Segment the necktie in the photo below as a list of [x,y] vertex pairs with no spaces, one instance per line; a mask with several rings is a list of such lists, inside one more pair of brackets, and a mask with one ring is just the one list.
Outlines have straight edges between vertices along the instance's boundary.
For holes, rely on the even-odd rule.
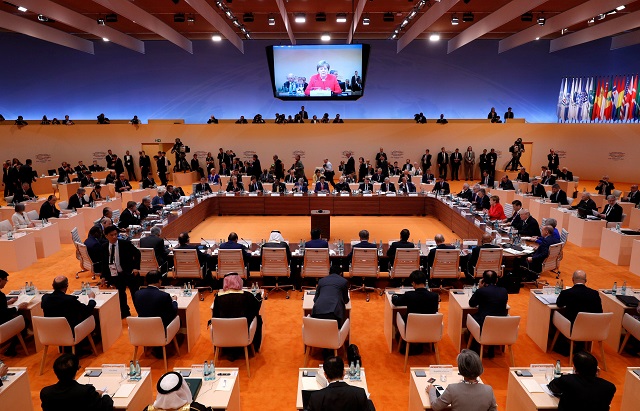
[[110,264],[115,264],[115,244],[112,244],[111,247]]
[[280,186],[278,183],[277,187],[276,192],[280,192]]

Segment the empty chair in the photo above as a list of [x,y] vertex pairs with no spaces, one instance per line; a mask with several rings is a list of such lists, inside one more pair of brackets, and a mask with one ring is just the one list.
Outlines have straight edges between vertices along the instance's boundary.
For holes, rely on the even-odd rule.
[[86,245],[81,242],[74,242],[76,249],[77,254],[80,258],[79,257],[80,265],[80,270],[76,274],[76,279],[79,278],[79,273],[90,271],[92,275],[92,280],[95,280],[96,276],[95,272],[94,267],[95,262],[93,262],[88,252]]
[[0,325],[0,346],[14,337],[17,337],[26,355],[29,355],[29,353],[21,333],[25,328],[25,321],[23,315],[18,315],[12,319]]
[[[315,278],[316,282],[321,278],[329,275],[330,263],[329,252],[328,248],[305,248],[304,255],[303,264],[301,268],[301,278]],[[315,287],[302,287],[302,289],[309,288],[316,288]]]
[[579,312],[572,326],[570,321],[557,311],[555,310],[552,321],[557,330],[551,344],[551,348],[553,348],[560,333],[570,340],[570,344],[569,365],[572,366],[574,341],[592,342],[596,341],[599,345],[603,364],[603,370],[607,370],[603,343],[608,337],[610,325],[614,313],[593,313]]
[[218,249],[218,264],[216,270],[216,279],[222,279],[227,274],[233,272],[238,273],[243,279],[248,277],[247,276],[246,268],[244,262],[243,253],[241,249]]
[[127,318],[129,341],[134,346],[133,361],[137,359],[138,348],[143,346],[143,352],[145,347],[162,347],[165,372],[168,371],[166,353],[166,346],[173,341],[178,356],[180,356],[179,347],[175,337],[180,328],[180,319],[177,315],[165,329],[161,317],[137,317],[129,316]]
[[[183,280],[203,281],[204,277],[203,273],[206,272],[206,263],[201,266],[198,258],[197,249],[173,249],[174,257],[174,279]],[[201,285],[196,287],[200,293],[200,299],[204,301],[204,297],[202,293],[203,290],[207,290],[213,292],[212,287]]]
[[[408,360],[409,349],[411,343],[433,343],[436,360],[436,364],[440,364],[440,359],[438,345],[442,338],[443,334],[443,313],[427,314],[422,314],[412,313],[408,314],[406,325],[400,313],[396,314],[396,323],[402,340],[406,341],[405,356],[403,372],[406,372],[406,368]],[[401,344],[398,344],[398,350],[400,350]]]
[[350,290],[365,292],[366,294],[366,301],[370,301],[369,291],[380,291],[374,287],[367,287],[365,283],[365,278],[379,278],[378,250],[374,248],[353,248],[352,259],[350,266],[350,272],[351,278],[358,277],[362,279],[362,286],[352,286]]
[[307,316],[303,318],[302,334],[305,351],[304,367],[307,367],[309,355],[313,347],[335,350],[333,354],[337,356],[338,351],[344,344],[350,332],[350,320],[346,319],[341,328],[338,330],[338,321],[329,319],[318,319]]
[[412,271],[421,270],[420,261],[420,250],[416,248],[397,248],[392,266],[389,271],[391,279],[400,278],[408,278]]
[[[458,279],[460,276],[460,269],[459,265],[460,255],[460,251],[456,249],[436,249],[433,265],[430,269],[430,279]],[[442,283],[439,289],[442,290],[449,287],[443,287]]]
[[568,240],[569,233],[568,232],[565,228],[562,228],[560,237],[562,242],[566,244]]
[[513,215],[514,211],[513,209],[513,205],[508,203],[504,203],[506,204],[503,204],[503,209],[506,217],[509,218]]
[[49,346],[71,346],[75,355],[75,346],[85,338],[88,338],[94,353],[97,357],[97,351],[91,335],[95,328],[95,320],[92,315],[74,327],[73,333],[67,320],[63,317],[47,317],[33,316],[32,319],[35,333],[40,343],[44,348],[39,373],[42,375]]
[[499,248],[481,248],[479,251],[478,259],[474,269],[474,277],[481,278],[485,270],[490,270],[495,271],[501,278],[504,273],[504,265],[502,265],[503,249]]
[[12,231],[13,229],[12,222],[11,224],[10,220],[2,220],[4,221],[0,221],[0,232],[5,232]]
[[121,213],[120,209],[116,209],[112,211],[112,219],[114,223],[115,224],[116,224],[120,221],[119,220]]
[[161,267],[158,263],[154,248],[138,248],[141,254],[140,265],[140,272],[144,274],[148,273],[149,271],[156,270],[162,273],[166,273],[168,270],[168,262],[164,262]]
[[512,346],[517,340],[520,316],[486,316],[482,328],[478,323],[471,315],[467,315],[467,325],[470,335],[467,347],[469,349],[474,338],[480,345],[480,358],[482,361],[483,353],[483,346],[486,345],[503,345],[508,347],[511,365],[513,368],[515,365]]
[[262,247],[262,259],[260,269],[261,277],[275,277],[275,286],[269,286],[263,285],[264,289],[268,290],[264,297],[267,299],[269,294],[276,291],[285,291],[287,300],[289,296],[288,288],[293,288],[293,285],[279,285],[278,280],[282,277],[290,278],[290,269],[285,248],[280,248]]
[[74,227],[71,231],[72,241],[76,243],[82,243],[77,227]]
[[214,366],[217,361],[219,353],[221,348],[230,347],[244,347],[245,358],[248,376],[250,377],[250,367],[249,362],[248,347],[250,347],[255,356],[253,341],[257,327],[257,320],[255,317],[249,326],[247,322],[247,318],[242,317],[238,318],[211,318],[211,338],[214,349]]
[[37,211],[33,210],[26,212],[28,218],[32,221],[39,220],[39,215]]
[[61,211],[62,212],[71,212],[71,210],[68,210],[68,201],[61,201],[57,204],[59,204],[59,208]]
[[[624,348],[630,337],[633,336],[640,341],[640,321],[629,314],[625,313],[622,320],[622,326],[626,333],[622,343],[619,350],[619,354],[623,353]],[[1,335],[0,337],[0,343],[2,340]]]
[[612,190],[611,194],[616,197],[617,200],[619,201],[622,194],[622,191],[617,189],[613,189],[615,190]]

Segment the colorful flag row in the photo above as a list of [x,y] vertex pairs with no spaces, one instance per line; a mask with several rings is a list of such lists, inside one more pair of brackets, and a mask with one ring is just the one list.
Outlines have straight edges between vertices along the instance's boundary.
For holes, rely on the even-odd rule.
[[558,122],[640,122],[640,93],[638,93],[638,74],[623,76],[590,77],[576,78],[562,78],[557,107]]

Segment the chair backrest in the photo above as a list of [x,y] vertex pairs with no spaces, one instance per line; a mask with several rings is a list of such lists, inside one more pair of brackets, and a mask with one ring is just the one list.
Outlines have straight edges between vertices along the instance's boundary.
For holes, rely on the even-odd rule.
[[392,269],[390,274],[391,278],[408,278],[411,273],[412,272],[420,269],[420,250],[416,248],[397,248]]
[[437,342],[441,340],[443,335],[443,313],[427,314],[410,313],[407,317],[406,329],[405,333],[407,342]]
[[156,346],[165,345],[166,341],[166,330],[163,324],[161,317],[137,317],[129,316],[127,319],[129,339],[131,344],[135,346]]
[[328,248],[305,248],[304,257],[301,273],[301,277],[325,277],[329,275],[330,263],[329,252]]
[[77,227],[73,227],[71,231],[72,241],[76,243],[82,243],[82,241],[79,235],[79,233]]
[[66,346],[73,345],[74,339],[71,328],[65,317],[49,317],[33,316],[32,319],[34,328],[38,339],[42,345]]
[[[622,325],[625,330],[637,339],[640,339],[640,321],[628,313],[625,313],[622,320]],[[1,335],[0,337],[0,343],[2,340]]]
[[619,200],[622,194],[622,191],[617,189],[613,189],[615,190],[612,190],[612,195],[613,195]]
[[263,247],[262,252],[261,275],[264,276],[285,277],[289,277],[290,273],[290,269],[287,258],[286,249],[284,248]]
[[475,267],[475,278],[482,277],[484,271],[489,270],[495,271],[496,273],[500,273],[502,264],[503,253],[503,249],[499,248],[480,248],[479,253],[478,260]]
[[116,209],[112,211],[112,219],[114,223],[118,223],[120,215],[121,215],[121,211],[120,209]]
[[14,196],[12,195],[10,196],[8,196],[4,197],[6,203],[8,204],[12,203]]
[[564,245],[561,241],[561,243],[554,244],[549,247],[549,254],[543,262],[542,267],[542,272],[558,269],[559,265],[562,249]]
[[460,273],[459,263],[460,255],[460,251],[456,249],[437,249],[435,255],[433,266],[431,267],[430,276],[432,278],[458,278]]
[[562,242],[566,244],[568,240],[569,233],[568,232],[565,228],[562,228],[560,237]]
[[2,344],[18,334],[25,328],[25,321],[23,315],[19,315],[4,323],[0,324],[0,344]]
[[8,220],[2,220],[4,221],[0,221],[0,232],[5,232],[12,231],[13,229],[13,227],[10,221]]
[[379,277],[378,252],[376,248],[361,248],[357,247],[352,249],[353,253],[350,271],[352,277]]
[[173,249],[174,257],[174,278],[192,278],[201,279],[203,278],[202,269],[199,262],[196,249]]
[[215,347],[231,347],[248,346],[249,332],[247,318],[243,317],[237,318],[211,318],[211,334],[212,342]]
[[33,210],[26,212],[28,218],[32,221],[34,221],[39,219],[39,215],[37,211]]
[[481,341],[483,345],[513,345],[517,340],[520,316],[486,316],[481,331]]
[[235,272],[239,274],[242,278],[246,278],[246,274],[242,250],[240,249],[218,249],[218,266],[216,272],[216,276],[218,279],[223,278],[227,273]]
[[77,255],[81,258],[79,258],[81,266],[84,270],[91,271],[93,274],[93,262],[90,257],[87,249],[86,245],[80,242],[74,242],[76,247]]
[[339,346],[339,334],[338,323],[336,320],[311,318],[313,317],[303,317],[303,327],[302,332],[303,342],[306,346],[327,348],[337,346]]
[[608,338],[610,325],[611,321],[613,317],[613,313],[593,313],[579,312],[573,324],[571,331],[571,339],[575,341],[602,341]]
[[60,201],[59,204],[59,209],[62,210],[66,210],[68,207],[68,201]]
[[140,271],[143,275],[153,270],[158,270],[159,266],[155,253],[155,250],[151,248],[138,248],[141,254],[140,261]]

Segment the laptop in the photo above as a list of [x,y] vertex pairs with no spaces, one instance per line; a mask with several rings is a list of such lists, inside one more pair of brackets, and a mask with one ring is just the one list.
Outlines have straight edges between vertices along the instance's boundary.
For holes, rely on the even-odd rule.
[[202,385],[203,380],[200,378],[184,378],[184,380],[187,384],[192,395],[193,402],[194,401],[195,401]]
[[616,298],[628,307],[637,307],[639,302],[640,302],[635,296],[617,295],[616,294]]

